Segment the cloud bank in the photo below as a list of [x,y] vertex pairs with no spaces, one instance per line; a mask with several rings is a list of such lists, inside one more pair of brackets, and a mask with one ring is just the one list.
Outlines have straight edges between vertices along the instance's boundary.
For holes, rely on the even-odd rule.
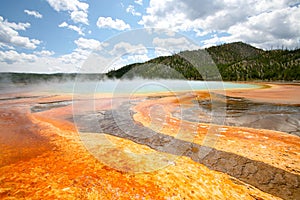
[[272,46],[283,45],[291,48],[298,44],[300,39],[300,22],[299,24],[300,14],[299,1],[295,0],[284,0],[280,1],[276,0],[223,0],[202,0],[198,1],[188,0],[171,0],[165,1],[155,0],[151,0],[146,10],[146,13],[138,23],[145,27],[152,27],[165,28],[177,31],[192,31],[199,37],[210,36],[204,44],[213,46],[213,42],[222,42],[243,41],[262,48],[269,48]]

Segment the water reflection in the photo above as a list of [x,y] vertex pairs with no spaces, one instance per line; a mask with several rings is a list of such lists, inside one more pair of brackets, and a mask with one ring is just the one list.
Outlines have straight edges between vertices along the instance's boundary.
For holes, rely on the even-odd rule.
[[[243,127],[247,127],[261,129],[268,129],[272,130],[285,132],[296,135],[300,136],[300,107],[293,105],[284,105],[268,103],[262,103],[254,102],[244,98],[239,98],[226,96],[226,112],[225,125]],[[211,104],[210,100],[204,99],[205,100],[197,100],[200,108],[194,109],[194,107],[186,108],[185,115],[180,116],[175,113],[173,113],[176,117],[180,118],[184,117],[184,120],[192,121],[199,120],[204,123],[210,123],[213,114],[211,111]],[[222,113],[214,113],[214,115],[220,114]],[[218,101],[218,94],[216,98]]]

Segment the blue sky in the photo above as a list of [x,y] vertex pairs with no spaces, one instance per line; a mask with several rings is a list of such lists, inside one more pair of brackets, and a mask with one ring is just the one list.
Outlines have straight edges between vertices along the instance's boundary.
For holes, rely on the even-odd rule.
[[[160,54],[147,51],[147,47],[163,47],[167,49],[171,46],[180,45],[180,50],[196,49],[195,44],[200,48],[237,41],[242,41],[260,48],[268,49],[286,47],[292,49],[300,47],[300,0],[200,0],[196,1],[188,0],[135,0],[131,1],[127,0],[40,0],[2,0],[0,8],[0,72],[44,72],[48,73],[63,72],[75,72],[80,69],[92,51],[100,45],[104,47],[115,37],[128,31],[145,28],[163,28],[183,35],[184,37],[172,34],[158,35],[151,37],[153,44],[144,42],[135,36],[113,45],[128,50],[134,48],[145,49],[136,56],[129,61],[124,59],[115,67],[120,67],[127,62],[144,61]],[[187,44],[185,37],[193,40],[193,44]]]

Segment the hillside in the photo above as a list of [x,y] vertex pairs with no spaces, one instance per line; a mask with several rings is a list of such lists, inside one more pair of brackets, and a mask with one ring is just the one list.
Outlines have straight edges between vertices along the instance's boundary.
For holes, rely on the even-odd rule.
[[[274,81],[289,81],[300,80],[300,49],[294,50],[272,50],[266,51],[241,42],[234,42],[236,43],[225,44],[208,48],[203,50],[186,51],[170,56],[164,56],[155,58],[144,63],[136,63],[125,66],[117,70],[110,71],[106,75],[111,78],[128,78],[130,79],[134,77],[149,78],[181,79],[198,80],[215,80],[234,81],[249,81],[253,80]],[[104,78],[104,74],[87,74],[65,73],[45,74],[23,73],[0,73],[0,83],[32,83],[48,81],[65,81],[78,79],[83,80],[100,80]],[[212,67],[216,64],[217,68]]]
[[[300,80],[300,49],[294,50],[272,50],[266,51],[241,42],[234,42],[236,43],[225,44],[218,46],[208,48],[204,50],[186,51],[170,56],[160,57],[156,58],[144,63],[138,63],[126,66],[120,69],[108,72],[108,77],[125,78],[130,78],[134,76],[139,76],[145,78],[182,78],[198,80],[207,79],[206,74],[215,74],[215,72],[209,72],[212,68],[211,60],[213,60],[217,67],[221,75],[223,80],[234,81],[259,80],[271,81],[280,80],[289,81]],[[192,58],[199,63],[193,63],[187,62]],[[211,58],[207,58],[210,54]],[[199,71],[201,72],[202,76],[200,75]],[[199,62],[204,62],[200,64]]]

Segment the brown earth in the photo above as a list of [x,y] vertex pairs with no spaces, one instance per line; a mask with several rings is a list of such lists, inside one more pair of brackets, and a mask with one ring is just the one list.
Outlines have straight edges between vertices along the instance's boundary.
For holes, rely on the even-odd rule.
[[[226,91],[226,95],[234,97],[241,97],[249,99],[253,101],[266,102],[272,103],[285,104],[300,105],[300,84],[298,83],[254,83],[256,84],[263,87],[260,89],[240,89],[228,90]],[[218,93],[225,93],[222,91]]]

